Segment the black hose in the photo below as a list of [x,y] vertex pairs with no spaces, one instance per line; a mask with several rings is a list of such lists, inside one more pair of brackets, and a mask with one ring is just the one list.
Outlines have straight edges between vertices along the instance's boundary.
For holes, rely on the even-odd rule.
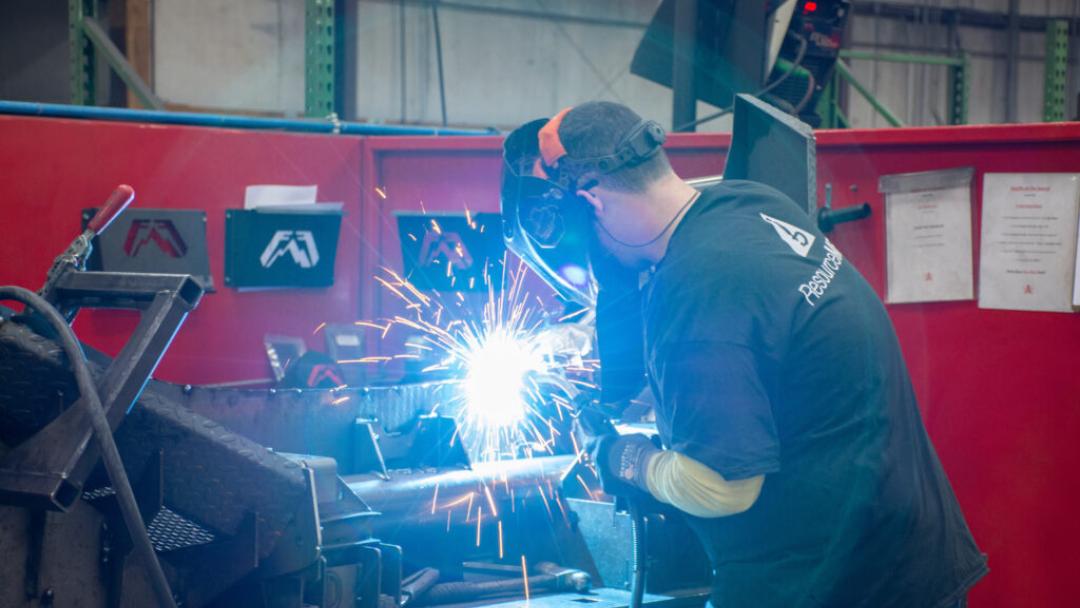
[[85,356],[71,329],[58,311],[46,300],[34,292],[15,286],[2,286],[0,290],[0,300],[12,300],[20,302],[36,311],[55,331],[58,339],[72,367],[85,413],[88,417],[100,450],[112,486],[116,494],[125,525],[137,553],[144,563],[159,605],[164,608],[177,608],[163,570],[153,548],[103,408]]
[[631,600],[628,608],[642,608],[645,588],[645,579],[647,571],[647,557],[646,536],[644,516],[640,506],[631,498],[629,506],[629,511],[631,530],[633,576],[631,584]]

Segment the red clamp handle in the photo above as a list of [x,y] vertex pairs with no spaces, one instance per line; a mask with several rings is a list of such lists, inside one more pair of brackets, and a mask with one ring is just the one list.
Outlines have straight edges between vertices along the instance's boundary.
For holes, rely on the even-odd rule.
[[87,229],[96,235],[102,233],[120,213],[122,213],[126,208],[134,199],[134,191],[130,185],[119,185],[109,197],[101,208],[89,222],[87,225]]

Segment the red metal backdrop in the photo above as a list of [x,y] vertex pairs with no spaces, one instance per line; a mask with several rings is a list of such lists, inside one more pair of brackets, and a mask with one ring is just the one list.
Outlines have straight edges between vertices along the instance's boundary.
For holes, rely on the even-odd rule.
[[[890,306],[929,429],[981,547],[990,555],[991,573],[972,593],[971,605],[980,608],[1067,603],[1080,592],[1072,572],[1078,564],[1073,548],[1080,542],[1080,524],[1071,511],[1080,501],[1080,476],[1070,474],[1080,463],[1080,448],[1074,438],[1080,431],[1080,318],[1076,315],[980,310],[974,301],[961,303]],[[975,166],[973,218],[977,261],[982,173],[1024,171],[1080,171],[1080,124],[862,131],[819,132],[819,196],[823,198],[825,183],[832,183],[836,207],[869,201],[875,212],[868,220],[838,227],[831,237],[882,295],[885,281],[883,197],[876,192],[880,175],[963,166]],[[379,264],[400,265],[397,233],[391,218],[394,210],[460,211],[466,206],[475,211],[497,210],[498,139],[449,138],[440,140],[370,139],[364,148],[364,233],[383,257],[364,259],[362,274],[371,275]],[[680,176],[693,177],[720,173],[729,139],[723,135],[672,136],[669,151]],[[360,300],[368,318],[399,312],[399,303],[384,290],[367,291]],[[377,185],[388,195],[385,199],[373,188]]]
[[[496,211],[499,163],[497,138],[403,138],[369,139],[0,117],[0,201],[6,229],[0,239],[0,284],[39,285],[50,261],[78,229],[78,209],[101,200],[117,182],[131,182],[139,196],[137,205],[207,209],[212,273],[222,286],[223,210],[241,205],[244,185],[255,183],[318,183],[321,200],[344,200],[348,214],[344,222],[334,287],[328,290],[239,293],[224,288],[207,298],[185,327],[163,363],[160,376],[175,381],[206,382],[266,375],[260,343],[263,332],[307,335],[314,346],[321,339],[311,333],[320,322],[373,318],[399,309],[370,278],[382,264],[400,269],[400,251],[392,214],[395,210]],[[976,608],[1071,604],[1080,593],[1074,548],[1080,543],[1080,520],[1073,514],[1080,497],[1080,382],[1080,319],[1077,315],[980,310],[973,301],[960,303],[890,306],[929,429],[981,547],[990,555],[991,573],[971,594]],[[978,244],[982,173],[1010,171],[1080,171],[1080,124],[819,132],[819,184],[832,183],[836,206],[870,201],[875,213],[869,220],[838,227],[831,237],[881,294],[884,289],[884,233],[882,199],[875,189],[879,175],[963,166],[976,167],[974,195],[975,252]],[[723,135],[673,136],[669,147],[675,167],[686,177],[719,173],[728,141]],[[123,340],[115,334],[133,321],[106,313],[81,318],[78,329],[86,340],[112,351]]]
[[[358,290],[356,264],[359,255],[360,143],[357,138],[65,120],[0,117],[0,204],[4,224],[0,236],[0,283],[40,287],[51,260],[79,233],[81,208],[99,205],[118,183],[130,183],[136,191],[135,205],[151,208],[190,208],[207,210],[207,242],[217,293],[209,294],[183,327],[159,368],[158,377],[179,382],[206,383],[269,377],[269,368],[261,348],[264,333],[309,336],[314,346],[322,339],[310,336],[319,321],[348,322],[355,319]],[[224,287],[224,210],[243,207],[245,185],[264,184],[318,184],[320,201],[344,201],[346,213],[338,248],[334,287],[326,289],[241,292]],[[137,321],[134,312],[89,311],[80,315],[75,327],[83,340],[108,352],[117,353]]]

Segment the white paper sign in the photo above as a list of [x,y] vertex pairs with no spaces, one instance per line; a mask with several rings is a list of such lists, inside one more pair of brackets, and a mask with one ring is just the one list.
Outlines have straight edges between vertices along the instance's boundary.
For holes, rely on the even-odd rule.
[[972,256],[971,204],[970,185],[945,188],[893,193],[886,196],[887,272],[887,302],[894,303],[967,300],[974,297]]
[[272,207],[291,207],[315,204],[317,195],[317,185],[300,186],[280,185],[248,185],[245,190],[245,196],[244,209],[254,209]]
[[1076,259],[1078,210],[1080,206],[1080,174],[988,174],[984,175],[980,268],[979,307],[986,308],[1039,311],[1071,312]]

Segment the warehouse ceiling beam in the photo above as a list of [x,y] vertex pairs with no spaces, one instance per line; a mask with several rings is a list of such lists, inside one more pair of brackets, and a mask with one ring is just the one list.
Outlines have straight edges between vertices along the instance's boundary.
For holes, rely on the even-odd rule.
[[[919,4],[876,1],[862,1],[851,4],[855,16],[888,18],[921,23],[928,15],[930,23],[941,23],[962,26],[1004,30],[1009,28],[1009,13],[954,7],[956,8],[935,7]],[[1080,23],[1071,15],[1063,15],[1047,16],[1018,14],[1017,19],[1018,26],[1021,31],[1044,32],[1048,21],[1057,20],[1074,21],[1072,28],[1074,31],[1080,29]]]

